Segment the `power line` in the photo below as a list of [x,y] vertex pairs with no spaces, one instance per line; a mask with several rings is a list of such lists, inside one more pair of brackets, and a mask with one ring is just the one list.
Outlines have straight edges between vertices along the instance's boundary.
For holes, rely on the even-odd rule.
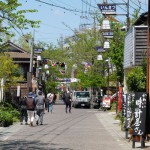
[[84,0],[80,0],[87,5],[89,5],[89,6],[97,9],[98,8],[92,5],[86,1]]
[[[59,2],[65,5],[70,7],[74,8],[76,8],[72,6],[63,2],[59,0],[56,1]],[[50,0],[51,2],[53,1],[51,0]],[[54,2],[53,2],[53,3],[57,4]]]
[[57,5],[49,3],[39,0],[35,0],[35,1],[48,5],[52,6],[63,9],[68,11],[73,12],[81,13],[81,11],[76,9],[72,9],[64,7]]
[[56,26],[48,25],[50,24],[40,23],[41,24],[42,24],[46,26],[47,26],[58,29],[63,30],[68,30],[65,28],[61,28]]

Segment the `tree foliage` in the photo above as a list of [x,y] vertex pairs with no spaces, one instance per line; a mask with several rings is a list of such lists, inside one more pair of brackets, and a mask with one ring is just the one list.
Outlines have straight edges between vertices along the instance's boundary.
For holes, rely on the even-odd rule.
[[120,29],[122,25],[118,23],[114,23],[113,25],[112,23],[112,27],[114,32],[114,36],[110,43],[110,51],[109,49],[107,54],[109,58],[110,56],[111,60],[111,63],[114,64],[114,65],[116,69],[116,75],[118,79],[117,80],[121,83],[123,83],[124,74],[123,61],[124,44],[125,32],[121,31]]
[[2,79],[3,77],[4,81],[8,81],[5,85],[6,88],[10,86],[11,85],[15,84],[17,82],[15,81],[23,80],[23,77],[22,77],[18,67],[18,65],[14,64],[13,65],[12,59],[8,56],[4,55],[0,55],[0,79]]
[[[5,1],[0,1],[0,32],[5,34],[13,36],[15,34],[12,34],[11,29],[17,30],[16,29],[16,28],[21,30],[24,29],[28,29],[30,27],[34,28],[37,27],[40,22],[41,21],[34,21],[26,18],[25,15],[27,13],[33,13],[38,11],[36,10],[21,10],[21,8],[22,4],[17,1],[19,0],[3,0]],[[2,42],[3,41],[3,37],[0,37],[0,41]]]
[[131,70],[128,74],[126,78],[127,78],[127,86],[129,91],[136,92],[145,92],[146,86],[146,77],[144,71],[143,73],[143,68],[141,67],[135,67],[135,68]]

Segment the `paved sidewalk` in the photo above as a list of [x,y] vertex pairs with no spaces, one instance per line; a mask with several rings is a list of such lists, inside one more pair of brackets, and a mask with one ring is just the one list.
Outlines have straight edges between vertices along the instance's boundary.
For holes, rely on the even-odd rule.
[[[125,138],[125,132],[123,131],[121,131],[121,127],[119,125],[119,120],[115,120],[116,113],[114,112],[107,112],[101,113],[102,112],[96,114],[96,115],[99,120],[103,125],[104,126],[109,129],[112,129],[107,131],[109,131],[109,132],[112,136],[116,136],[117,139],[118,135],[121,139],[122,140],[131,148],[132,148],[132,139],[129,143],[128,141],[129,140]],[[135,148],[132,149],[140,149],[141,147],[141,143],[139,142],[135,142]],[[147,142],[146,140],[145,144],[145,148],[143,149],[150,150],[150,142]],[[119,143],[119,140],[118,141]]]

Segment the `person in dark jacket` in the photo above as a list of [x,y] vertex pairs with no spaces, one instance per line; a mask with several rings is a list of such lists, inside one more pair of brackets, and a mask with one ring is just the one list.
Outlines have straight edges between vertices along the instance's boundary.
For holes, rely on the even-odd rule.
[[28,122],[27,124],[28,119],[27,112],[27,98],[28,97],[24,96],[19,103],[20,107],[20,123],[22,126],[24,118],[25,119],[25,123],[27,126]]
[[45,105],[45,97],[43,96],[41,91],[39,91],[38,95],[35,100],[36,104],[36,114],[37,114],[36,119],[36,123],[38,126],[39,122],[41,126],[43,124],[43,120]]
[[71,96],[69,89],[68,91],[64,92],[63,97],[64,102],[66,106],[66,110],[65,108],[66,112],[67,114],[68,112],[68,107],[69,109],[69,113],[71,113],[71,101],[72,103]]
[[28,120],[28,124],[31,126],[33,126],[34,117],[35,105],[35,101],[32,95],[28,95],[27,100],[27,108]]

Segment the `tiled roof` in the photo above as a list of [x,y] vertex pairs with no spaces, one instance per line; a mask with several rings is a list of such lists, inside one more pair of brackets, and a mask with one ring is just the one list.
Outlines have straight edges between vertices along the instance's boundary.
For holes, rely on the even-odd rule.
[[30,53],[23,53],[9,52],[5,52],[3,53],[7,54],[12,58],[30,58]]
[[144,12],[146,13],[142,13],[139,17],[134,23],[134,25],[138,25],[147,24],[148,12]]

